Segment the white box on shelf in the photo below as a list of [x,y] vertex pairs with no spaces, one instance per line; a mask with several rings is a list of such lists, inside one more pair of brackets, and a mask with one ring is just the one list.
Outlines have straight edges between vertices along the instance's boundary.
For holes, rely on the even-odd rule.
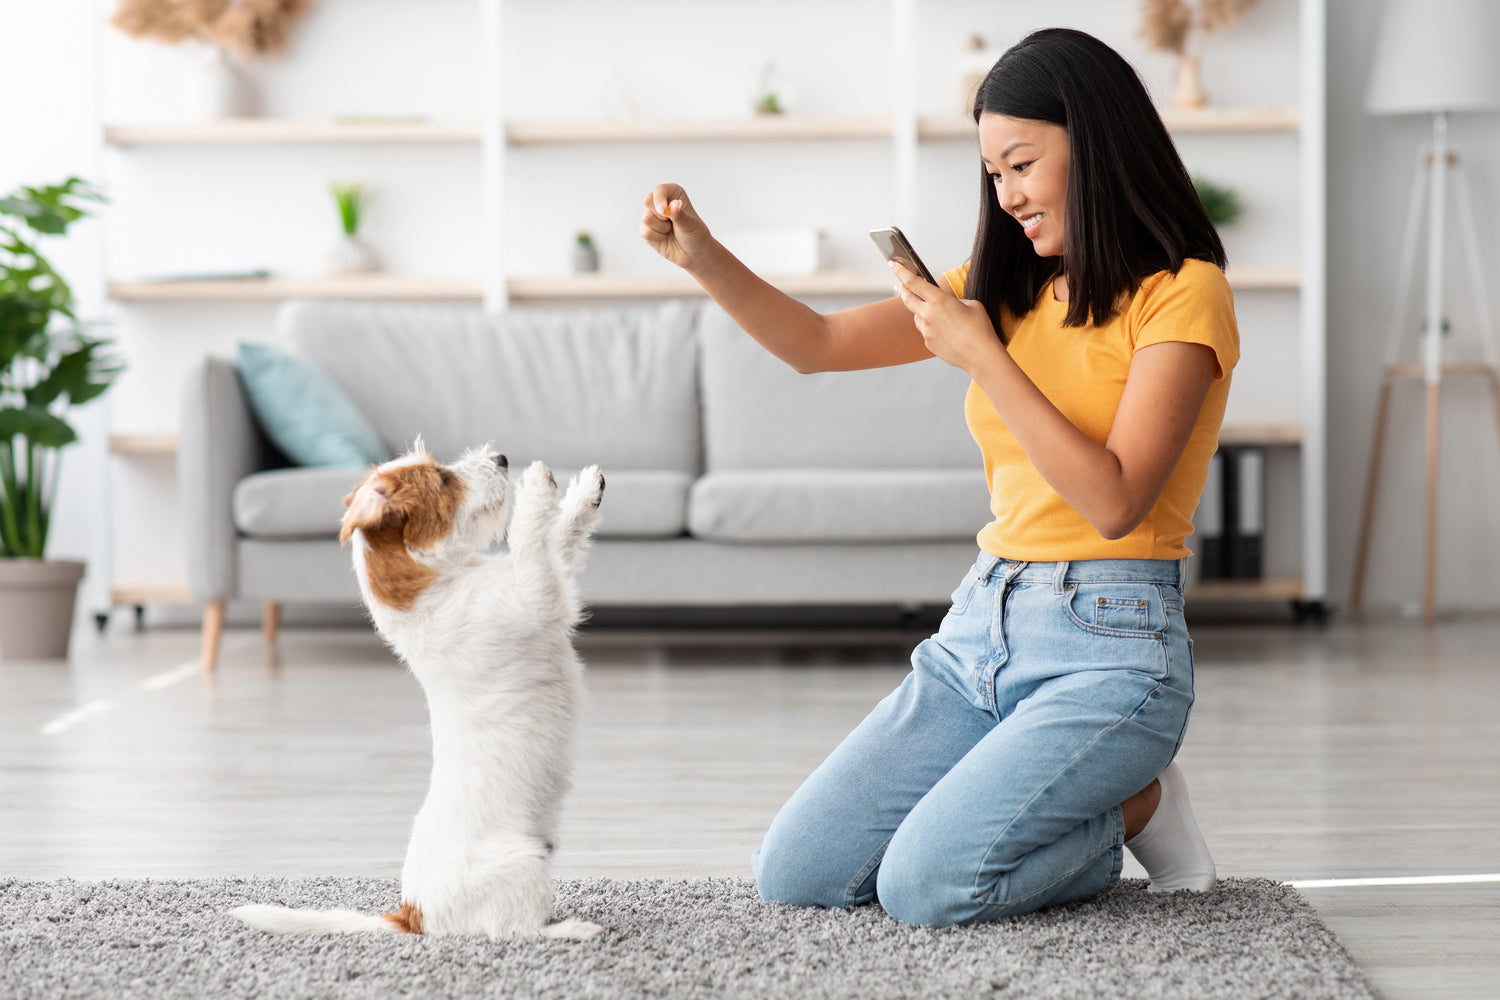
[[782,230],[746,230],[726,232],[718,235],[719,241],[751,270],[762,274],[779,275],[816,273],[828,267],[826,235],[819,228]]

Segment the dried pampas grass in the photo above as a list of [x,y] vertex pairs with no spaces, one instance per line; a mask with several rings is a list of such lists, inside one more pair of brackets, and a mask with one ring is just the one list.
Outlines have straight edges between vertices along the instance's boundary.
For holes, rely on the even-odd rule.
[[1253,6],[1256,0],[1197,0],[1193,4],[1182,0],[1143,0],[1142,37],[1151,48],[1180,55],[1186,55],[1191,36],[1195,30],[1202,34],[1233,24],[1243,12]]
[[310,0],[121,0],[109,23],[128,35],[174,44],[190,37],[202,39],[247,61],[282,54],[289,44],[292,26],[310,8]]

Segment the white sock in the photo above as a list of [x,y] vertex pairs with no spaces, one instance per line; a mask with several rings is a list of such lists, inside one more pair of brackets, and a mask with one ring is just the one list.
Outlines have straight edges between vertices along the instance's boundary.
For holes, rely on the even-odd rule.
[[1147,891],[1164,892],[1178,890],[1209,891],[1216,884],[1216,870],[1212,857],[1193,816],[1185,779],[1174,761],[1159,777],[1162,792],[1159,805],[1143,830],[1124,844],[1146,870],[1151,880]]

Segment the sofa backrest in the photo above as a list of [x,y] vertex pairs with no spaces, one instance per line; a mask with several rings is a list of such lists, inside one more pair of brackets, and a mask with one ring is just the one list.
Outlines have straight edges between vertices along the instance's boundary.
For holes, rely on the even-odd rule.
[[728,315],[711,302],[706,305],[699,323],[703,394],[705,463],[707,470],[822,467],[878,469],[919,468],[980,468],[980,454],[964,423],[963,400],[970,380],[964,372],[935,359],[895,367],[863,371],[801,374],[776,358],[741,330]]
[[606,468],[699,471],[701,452],[694,307],[678,301],[649,306],[561,309],[517,308],[495,316],[478,308],[299,300],[285,303],[278,316],[279,335],[288,345],[328,373],[371,422],[394,453],[403,452],[419,434],[438,458],[451,459],[466,449],[492,441],[516,467],[537,458],[565,468],[597,463]]

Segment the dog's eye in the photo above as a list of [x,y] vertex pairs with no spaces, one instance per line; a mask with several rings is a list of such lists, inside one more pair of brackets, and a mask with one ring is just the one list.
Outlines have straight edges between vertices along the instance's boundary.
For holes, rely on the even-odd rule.
[[449,470],[445,468],[441,468],[438,470],[441,483],[445,486],[450,485],[454,478],[454,474]]

